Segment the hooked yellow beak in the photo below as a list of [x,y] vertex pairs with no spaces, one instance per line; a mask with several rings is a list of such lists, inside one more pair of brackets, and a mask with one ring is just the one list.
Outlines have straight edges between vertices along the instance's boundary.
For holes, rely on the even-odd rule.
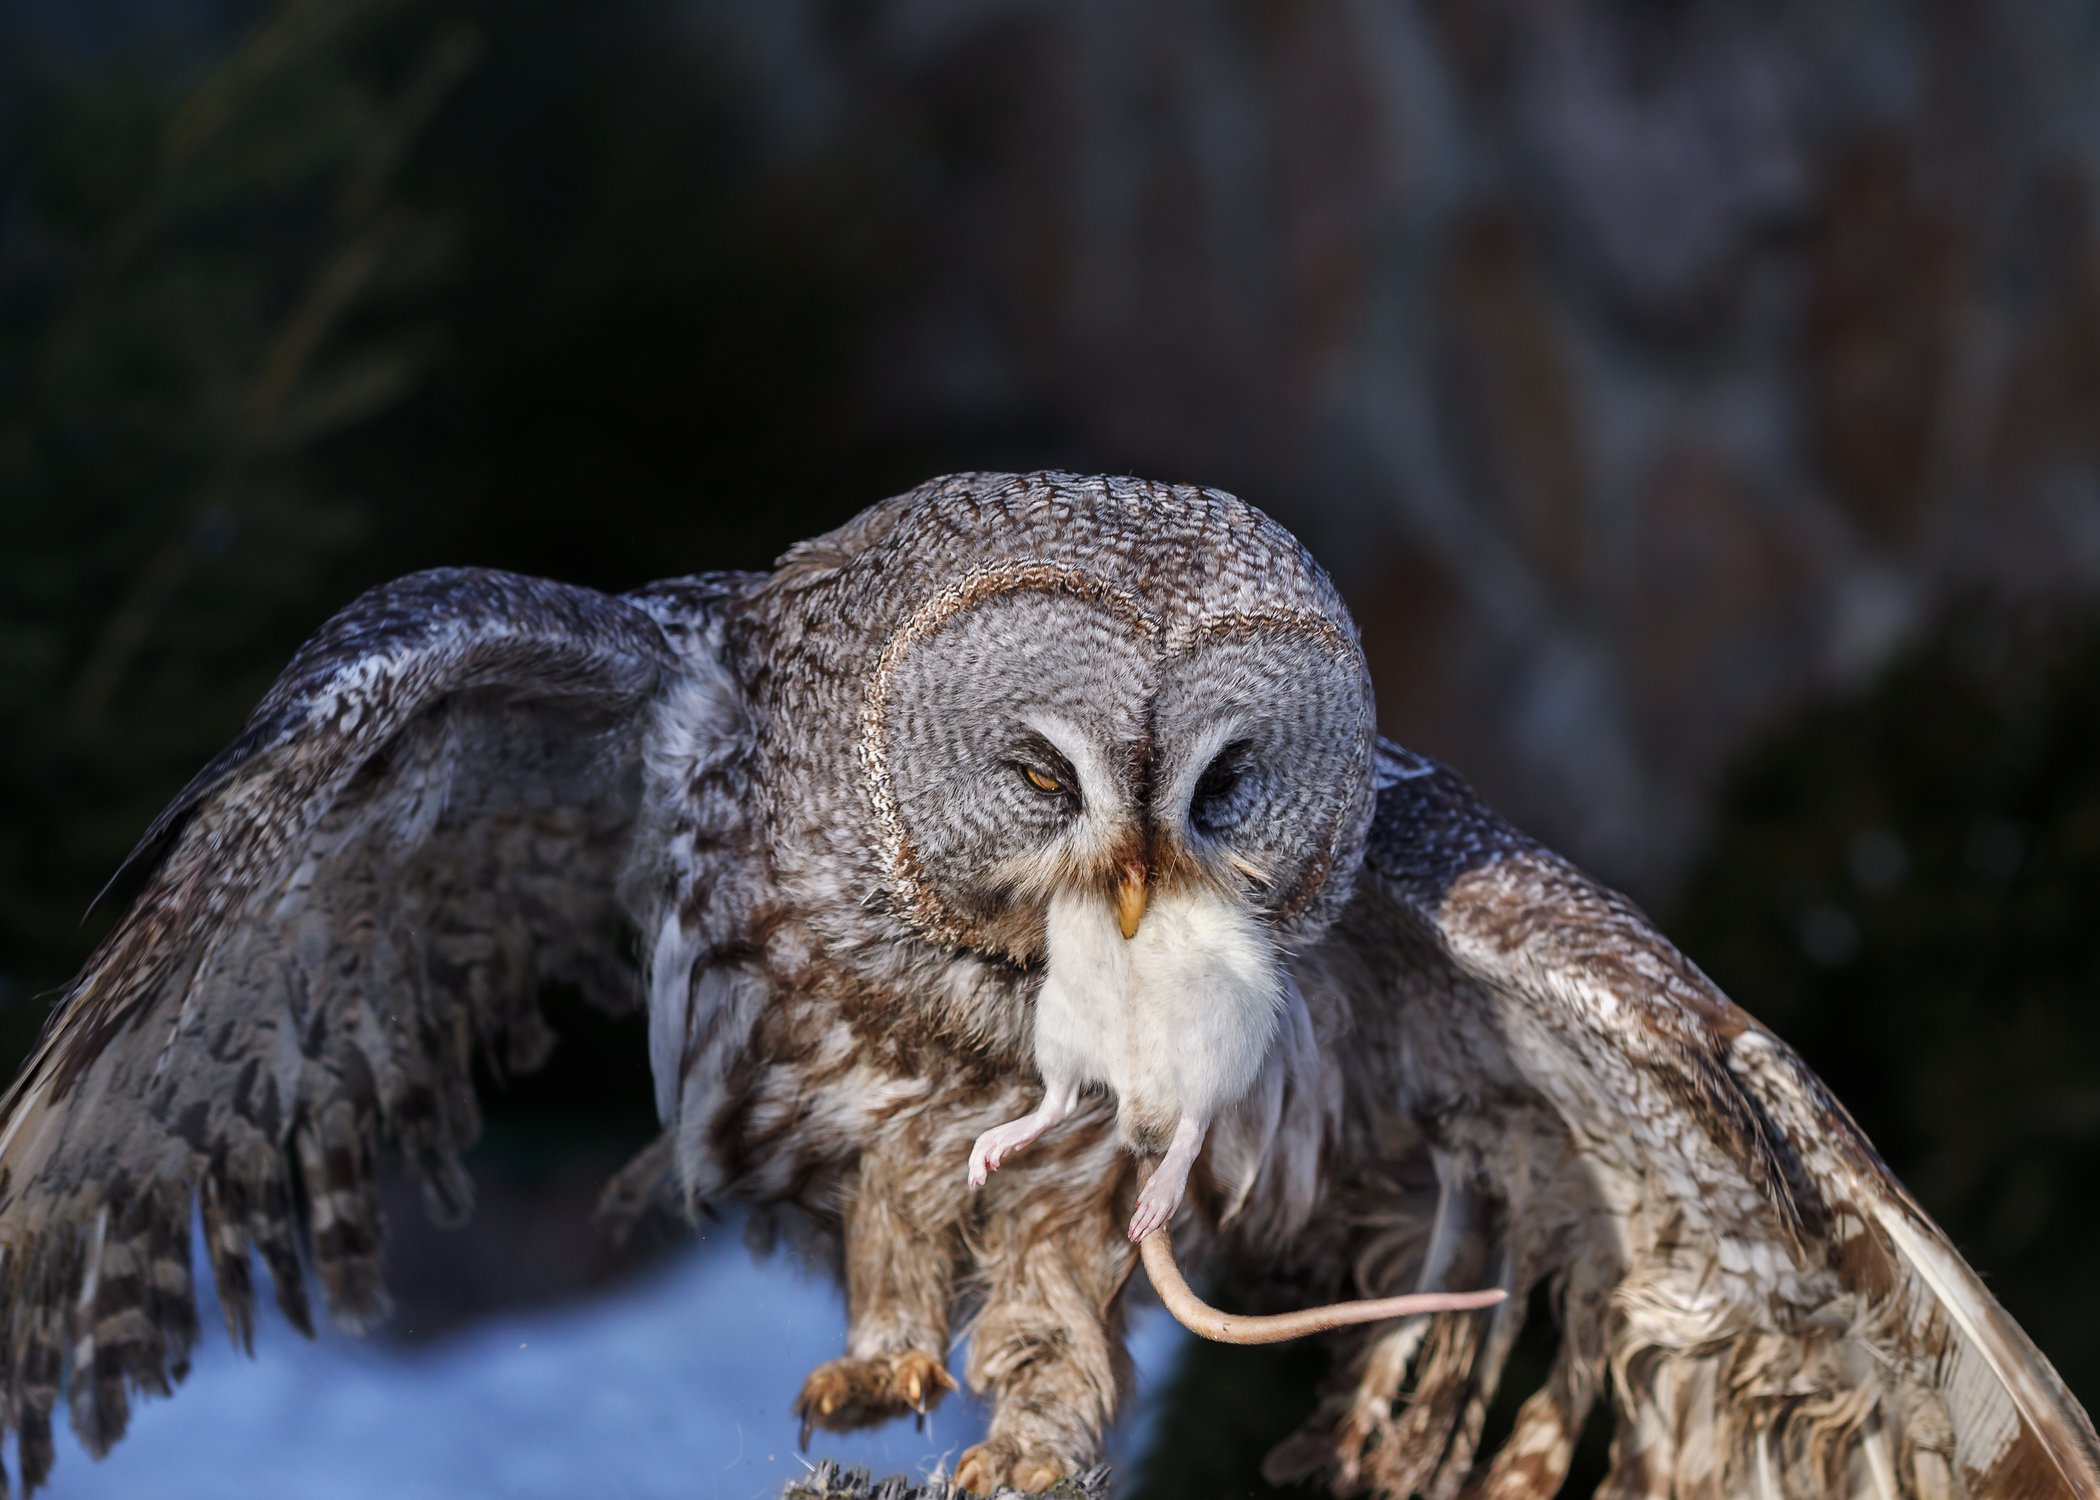
[[1146,909],[1149,895],[1147,881],[1148,871],[1144,863],[1133,861],[1125,866],[1123,876],[1117,892],[1117,911],[1120,930],[1125,940],[1132,939],[1138,930]]

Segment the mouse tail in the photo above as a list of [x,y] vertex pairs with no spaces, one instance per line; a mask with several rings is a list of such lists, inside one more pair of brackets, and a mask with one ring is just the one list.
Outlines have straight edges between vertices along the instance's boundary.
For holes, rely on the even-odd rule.
[[1168,1231],[1161,1227],[1145,1237],[1140,1246],[1141,1258],[1155,1291],[1174,1318],[1198,1336],[1228,1344],[1260,1344],[1280,1342],[1356,1324],[1436,1313],[1483,1309],[1503,1302],[1507,1294],[1499,1288],[1463,1293],[1433,1292],[1343,1302],[1272,1315],[1229,1314],[1208,1304],[1191,1289],[1175,1261]]

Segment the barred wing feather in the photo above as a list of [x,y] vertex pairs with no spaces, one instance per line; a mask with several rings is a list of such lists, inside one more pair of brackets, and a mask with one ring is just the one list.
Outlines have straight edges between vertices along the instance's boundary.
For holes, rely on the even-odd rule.
[[253,1323],[252,1252],[259,1252],[287,1317],[310,1330],[304,1263],[309,1260],[333,1319],[355,1328],[385,1312],[375,1157],[397,1145],[440,1217],[465,1213],[470,1194],[459,1156],[479,1128],[472,1078],[477,1059],[499,1072],[536,1066],[553,1039],[536,1006],[542,981],[562,980],[615,1007],[640,1000],[618,889],[642,802],[643,743],[653,706],[691,666],[664,623],[677,600],[624,601],[582,589],[493,572],[453,570],[416,575],[365,595],[301,649],[240,736],[162,814],[134,859],[153,865],[141,894],[68,991],[0,1109],[0,1420],[17,1433],[22,1484],[34,1489],[51,1464],[50,1421],[63,1380],[82,1443],[98,1454],[124,1432],[131,1391],[167,1392],[196,1336],[189,1229],[197,1209],[230,1331],[246,1342]]
[[[1407,1091],[1433,1106],[1440,1137],[1506,1210],[1499,1254],[1523,1289],[1549,1281],[1563,1326],[1560,1363],[1469,1492],[1505,1496],[1554,1494],[1592,1400],[1608,1388],[1615,1411],[1611,1495],[1963,1497],[1986,1500],[2100,1496],[2100,1448],[2091,1421],[2043,1356],[1884,1165],[1856,1124],[1793,1051],[1720,993],[1627,902],[1498,820],[1456,777],[1434,763],[1386,745],[1366,901],[1385,902],[1399,942],[1425,955],[1396,1022],[1409,1035]],[[1438,1469],[1453,1486],[1465,1464]]]

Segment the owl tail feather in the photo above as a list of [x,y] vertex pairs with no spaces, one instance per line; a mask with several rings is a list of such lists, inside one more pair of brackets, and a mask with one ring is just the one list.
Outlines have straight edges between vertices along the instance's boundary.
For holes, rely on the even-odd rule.
[[1221,1343],[1249,1345],[1282,1342],[1351,1325],[1436,1313],[1471,1311],[1495,1306],[1507,1298],[1502,1288],[1460,1293],[1422,1293],[1330,1304],[1287,1313],[1257,1316],[1229,1314],[1208,1304],[1192,1291],[1176,1264],[1168,1231],[1162,1227],[1148,1235],[1140,1245],[1142,1260],[1155,1291],[1174,1318],[1197,1335]]

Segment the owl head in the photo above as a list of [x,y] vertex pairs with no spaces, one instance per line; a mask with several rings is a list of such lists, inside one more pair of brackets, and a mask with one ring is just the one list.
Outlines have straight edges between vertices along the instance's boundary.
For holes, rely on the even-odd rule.
[[806,649],[829,652],[827,678],[850,694],[857,754],[851,770],[880,903],[933,942],[1027,965],[1042,959],[1052,903],[1084,897],[1133,939],[1159,904],[1199,890],[1242,909],[1280,946],[1320,932],[1345,903],[1371,812],[1372,695],[1357,633],[1330,580],[1290,534],[1251,506],[1213,490],[1055,474],[951,476],[888,502],[784,559],[780,588],[807,587],[794,612]]

